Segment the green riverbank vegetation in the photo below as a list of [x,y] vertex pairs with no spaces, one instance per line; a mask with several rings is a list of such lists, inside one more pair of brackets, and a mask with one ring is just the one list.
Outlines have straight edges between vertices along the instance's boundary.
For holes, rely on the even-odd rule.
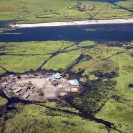
[[128,9],[132,9],[132,1],[117,2],[114,4],[106,2],[96,2],[92,0],[93,1],[82,1],[83,5],[90,5],[94,7],[94,9],[89,11],[80,11],[76,8],[78,0],[54,0],[54,3],[53,1],[43,0],[37,0],[39,1],[33,0],[24,0],[18,1],[14,0],[10,0],[4,1],[6,0],[1,0],[0,3],[0,20],[19,20],[18,23],[35,23],[46,22],[65,21],[83,20],[86,19],[106,19],[125,18],[132,18],[133,16],[132,12],[123,8],[120,7],[125,7]]

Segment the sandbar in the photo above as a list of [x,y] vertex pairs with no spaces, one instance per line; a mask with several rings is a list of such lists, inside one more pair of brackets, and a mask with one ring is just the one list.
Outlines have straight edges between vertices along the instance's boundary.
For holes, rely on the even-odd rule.
[[130,19],[120,19],[106,20],[90,20],[78,21],[64,22],[56,22],[44,23],[30,24],[21,24],[11,25],[11,27],[16,28],[14,27],[20,28],[24,28],[39,27],[54,27],[58,26],[56,27],[61,26],[76,26],[85,25],[89,25],[104,24],[124,24],[133,23],[133,18],[128,18]]

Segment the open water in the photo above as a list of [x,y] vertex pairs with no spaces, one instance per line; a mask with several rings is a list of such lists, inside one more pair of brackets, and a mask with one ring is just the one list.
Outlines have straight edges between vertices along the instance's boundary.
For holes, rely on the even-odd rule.
[[[129,42],[133,40],[133,24],[106,24],[102,25],[94,25],[76,26],[71,26],[53,27],[48,27],[30,28],[23,28],[6,31],[0,34],[0,42],[16,42],[35,41],[42,41],[57,40],[61,40],[79,42],[89,40],[100,42],[114,41],[123,42]],[[0,22],[0,27],[3,26]]]

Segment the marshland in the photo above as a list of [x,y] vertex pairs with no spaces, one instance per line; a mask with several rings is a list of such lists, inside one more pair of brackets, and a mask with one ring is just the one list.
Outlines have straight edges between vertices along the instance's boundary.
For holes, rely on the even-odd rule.
[[[81,93],[74,92],[64,96],[58,96],[57,99],[46,99],[35,101],[29,99],[30,95],[26,100],[21,97],[20,98],[15,95],[11,97],[6,96],[2,87],[0,89],[0,132],[5,133],[16,133],[18,132],[31,133],[35,132],[40,133],[50,133],[57,132],[61,133],[65,132],[86,133],[132,133],[133,129],[133,70],[133,40],[132,36],[133,32],[133,24],[114,24],[79,26],[53,27],[24,28],[20,29],[10,27],[11,24],[58,22],[62,21],[89,20],[107,19],[132,18],[133,8],[133,0],[127,0],[122,1],[116,0],[106,0],[80,1],[84,5],[90,5],[94,7],[93,10],[87,11],[81,11],[77,9],[78,1],[74,0],[55,0],[55,2],[44,0],[34,1],[26,0],[18,1],[12,0],[8,1],[2,0],[0,4],[0,80],[3,84],[6,77],[13,75],[18,77],[17,82],[20,81],[19,76],[31,74],[35,76],[37,80],[40,79],[40,75],[44,75],[47,73],[61,73],[64,75],[69,74],[69,80],[73,79],[77,79],[82,86]],[[38,86],[36,91],[37,95],[42,94],[40,97],[44,98],[41,90],[39,90],[42,86]],[[31,82],[27,83],[32,87]],[[32,80],[32,84],[34,84],[34,80]],[[31,91],[29,88],[27,92]]]

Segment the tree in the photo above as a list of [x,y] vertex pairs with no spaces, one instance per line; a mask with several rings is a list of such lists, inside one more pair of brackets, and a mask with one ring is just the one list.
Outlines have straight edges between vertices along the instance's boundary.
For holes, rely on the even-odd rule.
[[43,96],[44,94],[41,88],[39,89],[38,90],[39,96]]

